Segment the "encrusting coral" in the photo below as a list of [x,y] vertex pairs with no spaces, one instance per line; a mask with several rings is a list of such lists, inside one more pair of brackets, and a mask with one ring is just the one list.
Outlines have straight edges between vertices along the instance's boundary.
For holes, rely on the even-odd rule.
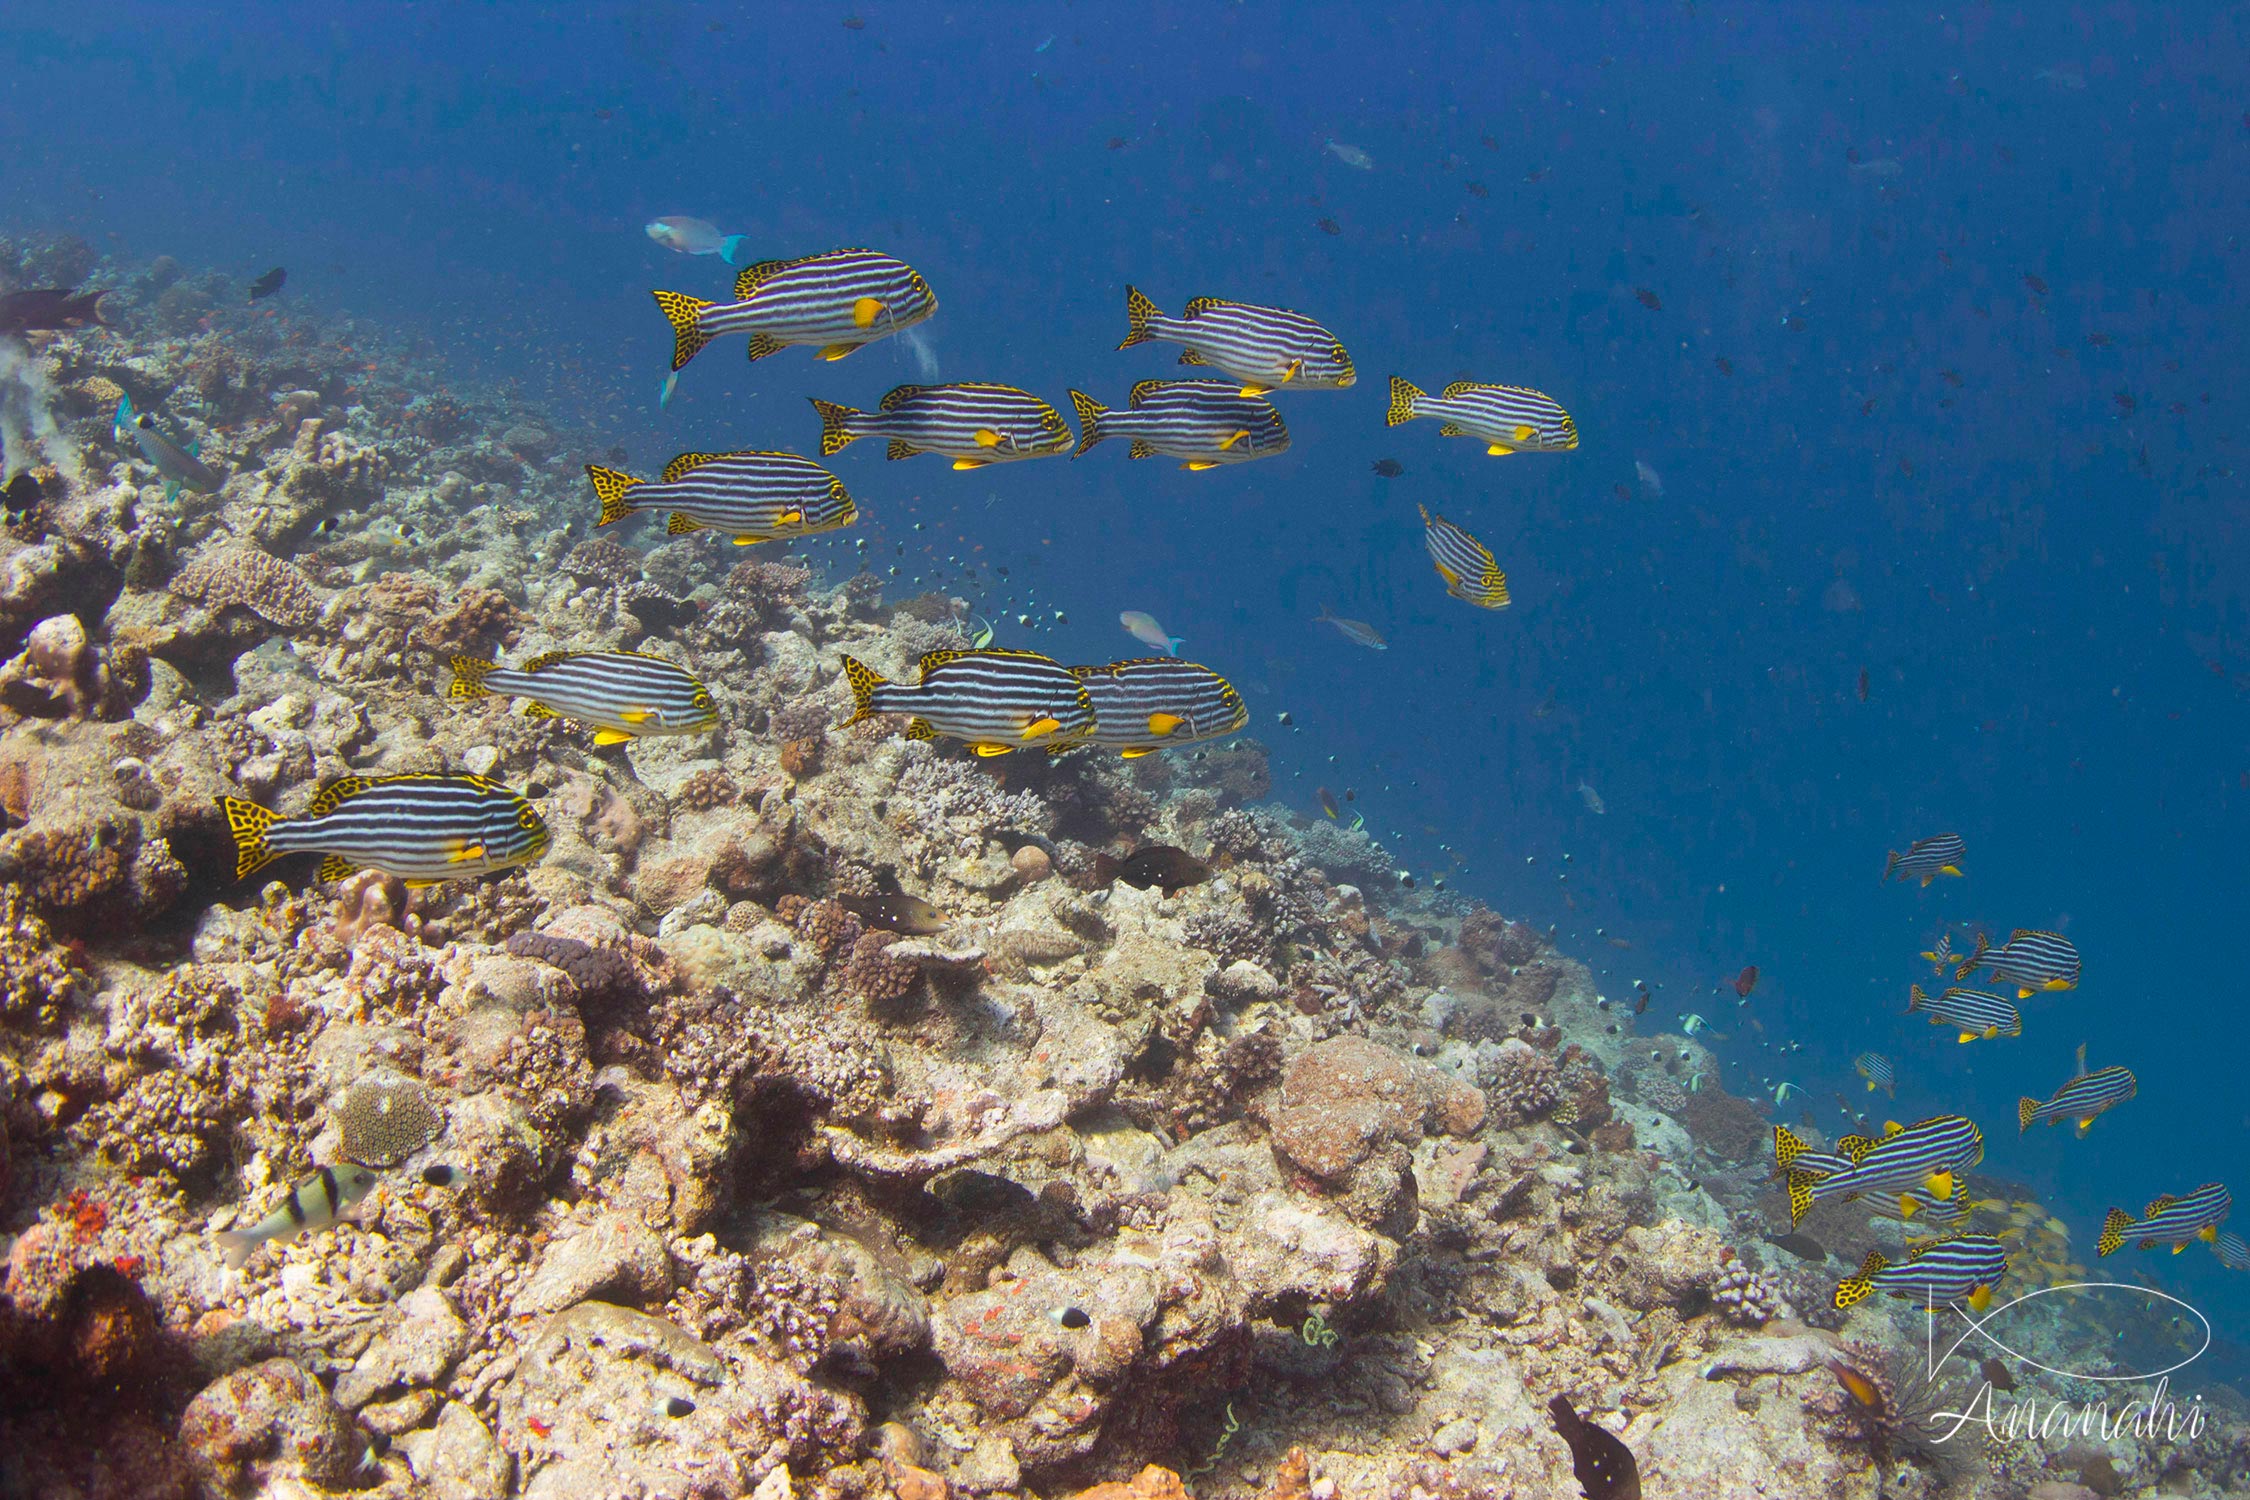
[[[0,240],[0,281],[56,256],[116,284],[116,331],[47,336],[0,372],[55,417],[7,429],[41,451],[39,515],[0,538],[0,1305],[0,1450],[36,1493],[900,1495],[1314,1500],[1576,1493],[1545,1405],[1559,1394],[1635,1449],[1650,1497],[1867,1495],[1965,1463],[2019,1488],[2078,1475],[2033,1453],[1958,1460],[1855,1408],[1829,1363],[1884,1372],[1886,1298],[1836,1314],[1827,1271],[1760,1242],[1764,1113],[1724,1090],[1695,1039],[1646,1036],[1545,933],[1453,896],[1409,889],[1375,841],[1268,804],[1274,772],[1253,737],[1152,756],[976,757],[849,716],[844,653],[891,674],[966,640],[967,604],[693,538],[587,536],[581,460],[606,446],[500,394],[461,387],[376,329],[285,309],[253,319],[226,277]],[[418,888],[371,870],[325,884],[293,856],[238,884],[222,795],[296,815],[335,778],[467,770],[528,790],[552,834],[543,859],[498,877]],[[595,748],[574,725],[442,697],[446,655],[644,649],[694,668],[723,710],[710,735]],[[226,484],[158,527],[146,467],[112,447],[107,416],[126,383],[226,460]],[[1111,859],[1169,843],[1208,878],[1146,890],[1107,878]],[[212,1237],[296,1218],[235,1270]],[[2211,1463],[2250,1428],[2214,1398]],[[372,1170],[364,1198],[322,1206],[327,1181]]]

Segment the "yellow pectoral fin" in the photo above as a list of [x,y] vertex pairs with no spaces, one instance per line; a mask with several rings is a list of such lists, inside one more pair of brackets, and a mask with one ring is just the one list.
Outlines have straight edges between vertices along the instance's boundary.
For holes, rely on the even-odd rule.
[[486,852],[483,844],[472,844],[457,849],[448,854],[447,858],[449,863],[464,863],[483,858]]
[[1250,433],[1246,430],[1236,430],[1219,442],[1218,446],[1221,451],[1231,451],[1232,447],[1248,438]]
[[1935,1196],[1942,1200],[1950,1200],[1955,1190],[1955,1180],[1953,1174],[1949,1171],[1931,1175],[1927,1180],[1926,1186]]
[[1254,383],[1247,383],[1240,387],[1240,395],[1246,398],[1261,396],[1271,390],[1273,387]]
[[1513,453],[1514,449],[1500,443],[1491,443],[1487,447],[1488,456],[1508,456]]
[[2185,1247],[2185,1242],[2171,1246],[2171,1253],[2175,1255],[2181,1254]]
[[1972,1291],[1967,1300],[1973,1310],[1981,1312],[1988,1306],[1992,1295],[1990,1286],[1979,1286]]
[[782,513],[776,517],[775,524],[783,526],[800,525],[804,523],[804,512],[800,509],[793,509]]
[[1214,468],[1220,466],[1214,461],[1199,460],[1186,462],[1181,465],[1183,470],[1198,472]]
[[1301,377],[1304,363],[1301,358],[1289,362],[1285,368],[1281,378],[1283,384]]
[[1179,716],[1161,712],[1150,714],[1147,723],[1148,731],[1157,736],[1169,735],[1185,721]]
[[1915,1199],[1902,1195],[1900,1201],[1900,1214],[1903,1219],[1911,1219],[1918,1210],[1919,1204]]
[[597,731],[593,738],[595,746],[608,746],[628,742],[636,737],[619,729],[604,728]]
[[655,717],[654,710],[628,709],[619,711],[618,717],[626,723],[637,725]]
[[1043,717],[1028,724],[1022,732],[1022,739],[1029,740],[1040,738],[1053,733],[1061,728],[1060,722],[1050,717]]
[[953,461],[952,468],[957,471],[971,470],[985,466],[987,461],[979,459],[960,458]]
[[2205,1226],[2205,1227],[2198,1231],[2198,1237],[2208,1242],[2216,1242],[2218,1232],[2215,1225]]
[[993,429],[987,428],[977,429],[973,436],[978,446],[989,448],[998,446],[1003,440],[1002,435]]
[[872,326],[883,310],[884,304],[875,298],[860,298],[854,303],[853,320],[856,327],[865,328]]
[[1458,573],[1442,562],[1433,564],[1450,589],[1460,586],[1461,579]]

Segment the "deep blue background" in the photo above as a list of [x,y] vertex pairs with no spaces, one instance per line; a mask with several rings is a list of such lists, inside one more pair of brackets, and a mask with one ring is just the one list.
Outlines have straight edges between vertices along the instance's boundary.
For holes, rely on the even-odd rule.
[[[657,213],[702,214],[773,255],[867,242],[916,263],[944,304],[930,330],[946,373],[1120,401],[1132,380],[1175,373],[1165,345],[1117,353],[1127,279],[1172,311],[1195,294],[1280,302],[1326,320],[1359,363],[1356,390],[1282,398],[1296,446],[1278,461],[1194,476],[1120,451],[959,475],[862,444],[839,458],[875,553],[926,579],[948,552],[1011,568],[978,602],[1068,610],[1069,627],[1010,638],[1090,661],[1138,649],[1111,622],[1143,607],[1246,689],[1294,805],[1346,786],[1407,864],[1560,931],[1617,988],[1641,974],[1734,1033],[1732,1087],[1789,1077],[1828,1103],[1863,1046],[1898,1059],[1902,1116],[1963,1107],[1986,1124],[1992,1169],[2033,1180],[2089,1246],[2102,1209],[2234,1173],[2241,1161],[2250,643],[2244,469],[2245,12],[2225,5],[1825,6],[802,6],[70,5],[14,0],[0,17],[1,230],[70,229],[123,254],[291,273],[287,296],[434,332],[469,374],[515,377],[651,467],[675,449],[814,443],[807,393],[865,405],[915,369],[895,345],[822,366],[799,351],[750,367],[730,340],[696,361],[667,413],[653,403],[669,341],[647,289],[718,290],[726,269],[656,248],[639,227]],[[1940,919],[2066,928],[2087,955],[2083,989],[2030,1004],[2025,1038],[1966,1047],[1895,1014]],[[1494,461],[1424,423],[1384,430],[1384,379],[1395,371],[1430,389],[1463,372],[1547,389],[1577,416],[1581,451]],[[2142,1097],[2077,1140],[2007,1133],[2017,1093],[2050,1093],[2078,1044],[2138,1070]],[[1492,616],[1445,599],[1422,554],[1416,500],[1482,535],[1508,570],[1516,605]],[[1876,885],[1885,850],[1945,828],[1967,837],[1970,877],[1926,892]],[[1750,961],[1766,974],[1750,1010],[1803,1053],[1776,1064],[1708,986]],[[2201,1252],[2130,1260],[2210,1306],[2233,1290]],[[1389,635],[1380,656],[1308,622],[1325,602]],[[1323,151],[1332,138],[1373,155],[1365,173]]]

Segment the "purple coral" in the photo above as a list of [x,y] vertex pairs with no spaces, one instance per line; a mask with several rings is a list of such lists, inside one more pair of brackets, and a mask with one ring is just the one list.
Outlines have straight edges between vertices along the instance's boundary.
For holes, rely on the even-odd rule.
[[1787,1300],[1773,1282],[1730,1252],[1723,1269],[1714,1281],[1711,1290],[1712,1301],[1725,1319],[1739,1327],[1757,1328],[1781,1315]]

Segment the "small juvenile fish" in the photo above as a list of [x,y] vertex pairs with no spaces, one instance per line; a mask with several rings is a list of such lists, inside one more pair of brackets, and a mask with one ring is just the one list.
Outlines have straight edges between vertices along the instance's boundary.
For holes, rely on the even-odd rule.
[[1430,417],[1441,419],[1441,435],[1470,437],[1486,443],[1489,456],[1503,456],[1520,452],[1561,452],[1578,448],[1579,438],[1573,419],[1552,398],[1532,389],[1468,381],[1453,381],[1434,399],[1400,377],[1391,377],[1387,425],[1396,426],[1417,418]]
[[183,449],[157,430],[149,414],[134,412],[129,396],[121,395],[113,420],[113,437],[121,446],[128,433],[147,460],[166,481],[165,500],[171,502],[183,486],[198,493],[216,494],[224,485],[224,476],[198,459],[199,439]]
[[339,1219],[345,1209],[361,1201],[378,1182],[378,1174],[364,1167],[349,1163],[334,1167],[325,1166],[296,1186],[275,1210],[247,1230],[226,1230],[213,1236],[229,1268],[239,1269],[261,1244],[285,1241],[307,1229],[323,1227]]
[[1933,1025],[1951,1025],[1959,1031],[1958,1042],[1965,1044],[1977,1039],[1990,1039],[2000,1036],[2021,1036],[2021,1016],[2016,1006],[2004,997],[1967,989],[1949,988],[1937,997],[1930,997],[1918,984],[1910,987],[1908,1013],[1923,1012]]
[[967,382],[935,385],[901,385],[887,393],[874,413],[810,398],[822,421],[822,454],[829,457],[860,437],[881,436],[889,439],[885,457],[894,461],[925,452],[950,457],[956,470],[970,470],[990,464],[1053,456],[1066,452],[1073,444],[1070,430],[1054,407],[1035,395],[1012,386]]
[[449,660],[456,677],[447,690],[449,698],[467,700],[495,693],[528,699],[527,717],[561,717],[595,727],[594,744],[611,746],[641,737],[699,734],[717,725],[717,715],[707,688],[689,673],[663,658],[629,652],[557,652],[534,656],[511,670],[479,658],[459,654]]
[[280,291],[287,278],[286,268],[275,266],[252,282],[248,289],[248,301],[253,302],[271,297]]
[[2019,1134],[2031,1125],[2041,1119],[2056,1125],[2067,1119],[2075,1120],[2078,1135],[2084,1136],[2097,1116],[2137,1095],[2137,1078],[2127,1066],[2112,1066],[2089,1072],[2081,1071],[2044,1103],[2028,1096],[2019,1099]]
[[282,855],[313,850],[325,854],[317,878],[338,881],[361,867],[377,869],[416,887],[508,869],[537,859],[548,847],[550,833],[529,800],[505,786],[476,775],[404,775],[375,778],[350,775],[324,787],[301,816],[284,818],[248,800],[224,796],[220,801],[237,848],[238,881]]
[[1580,1416],[1567,1398],[1557,1394],[1547,1405],[1552,1423],[1571,1450],[1574,1476],[1588,1500],[1641,1500],[1642,1493],[1637,1460],[1631,1449],[1619,1438],[1602,1427]]
[[1484,609],[1505,609],[1511,601],[1505,576],[1489,549],[1462,528],[1425,508],[1418,507],[1425,526],[1425,545],[1437,572],[1446,583],[1448,595]]
[[1182,467],[1192,472],[1274,456],[1289,448],[1289,435],[1280,413],[1266,400],[1242,395],[1228,382],[1147,380],[1137,383],[1130,392],[1128,409],[1118,412],[1073,388],[1069,393],[1082,432],[1074,457],[1082,455],[1107,438],[1130,438],[1130,458],[1141,459],[1163,454],[1184,459]]
[[941,931],[947,922],[945,913],[929,901],[903,893],[892,892],[839,898],[839,903],[872,927],[894,932],[926,935]]
[[1742,969],[1730,983],[1738,997],[1746,999],[1754,989],[1760,976],[1760,972],[1757,966],[1751,965]]
[[742,269],[734,284],[734,302],[718,303],[663,289],[652,293],[671,325],[676,343],[670,367],[679,371],[716,336],[749,333],[749,358],[755,362],[794,345],[817,346],[821,359],[838,360],[874,341],[931,317],[938,305],[923,277],[902,261],[868,249],[849,248],[788,260],[762,261]]
[[1866,1081],[1867,1091],[1872,1092],[1879,1088],[1889,1097],[1895,1098],[1896,1077],[1892,1062],[1883,1054],[1871,1051],[1860,1054],[1855,1061],[1855,1069]]
[[1141,889],[1156,887],[1167,898],[1180,889],[1205,882],[1211,873],[1208,865],[1174,846],[1152,845],[1138,849],[1121,861],[1105,854],[1097,854],[1095,861],[1095,879],[1100,885],[1116,881]]
[[1276,389],[1347,389],[1357,380],[1354,364],[1336,336],[1315,321],[1285,309],[1203,296],[1190,301],[1179,319],[1163,314],[1145,294],[1127,285],[1129,332],[1119,349],[1154,340],[1184,345],[1180,364],[1212,367],[1241,382],[1240,395],[1258,397]]
[[2099,1256],[2107,1257],[2129,1238],[2137,1240],[2139,1249],[2146,1250],[2167,1242],[2176,1255],[2194,1238],[2216,1243],[2219,1236],[2218,1227],[2231,1210],[2231,1195],[2222,1183],[2205,1183],[2182,1197],[2163,1195],[2150,1202],[2139,1220],[2121,1208],[2109,1209],[2097,1245]]
[[1120,613],[1120,622],[1134,638],[1153,648],[1174,656],[1185,639],[1168,635],[1154,617],[1144,611],[1128,610]]
[[1329,139],[1325,142],[1324,149],[1345,165],[1358,170],[1372,171],[1376,163],[1368,153],[1359,147]]
[[856,521],[856,505],[838,478],[820,465],[785,452],[739,451],[726,453],[683,453],[671,460],[658,481],[646,481],[612,468],[588,464],[585,469],[600,504],[596,526],[608,525],[640,513],[668,510],[667,535],[683,535],[709,528],[727,533],[735,546],[838,530]]
[[1606,804],[1599,791],[1582,779],[1576,788],[1581,801],[1589,813],[1596,815],[1606,815]]
[[1397,460],[1387,457],[1373,461],[1371,468],[1374,473],[1386,479],[1394,479],[1402,476],[1405,472],[1404,466]]
[[1645,461],[1636,459],[1635,463],[1636,475],[1641,486],[1652,498],[1661,499],[1664,492],[1663,481],[1657,471]]
[[1315,623],[1329,623],[1353,643],[1375,650],[1387,650],[1387,641],[1368,623],[1361,620],[1334,616],[1324,604],[1321,614],[1315,617]]
[[2250,1245],[2239,1236],[2230,1232],[2218,1234],[2213,1242],[2215,1255],[2223,1267],[2230,1270],[2250,1270]]
[[2068,990],[2078,985],[2082,965],[2075,945],[2057,933],[2017,928],[2000,948],[1991,947],[1985,934],[1980,931],[1972,954],[1956,967],[1955,978],[1965,978],[1979,968],[1989,968],[1991,981],[2015,985],[2020,999],[2041,991]]
[[1933,1243],[1896,1265],[1877,1252],[1869,1252],[1858,1273],[1841,1281],[1834,1292],[1834,1307],[1847,1310],[1878,1290],[1928,1306],[1963,1301],[1979,1312],[1989,1304],[1992,1289],[2006,1271],[2009,1256],[2003,1242],[1989,1235],[1966,1235]]
[[1950,932],[1942,933],[1932,949],[1923,951],[1919,956],[1926,961],[1932,963],[1936,972],[1941,975],[1957,961],[1957,957],[1952,948]]
[[1094,708],[1095,728],[1088,743],[1120,750],[1125,759],[1237,732],[1248,722],[1247,707],[1228,681],[1206,667],[1169,656],[1070,668],[1085,687]]
[[679,253],[691,255],[717,255],[728,264],[739,267],[743,266],[742,247],[746,235],[726,235],[708,221],[689,216],[660,216],[644,226],[647,236],[661,246]]
[[854,711],[846,726],[886,712],[912,715],[905,737],[924,741],[942,736],[961,740],[982,758],[1029,748],[1061,750],[1085,741],[1096,728],[1092,702],[1083,684],[1068,668],[1038,653],[1010,650],[932,651],[919,660],[919,680],[914,686],[890,683],[850,656],[842,658],[854,699]]
[[109,293],[105,291],[79,293],[66,288],[33,288],[0,295],[0,334],[61,331],[93,326],[107,326],[102,311],[102,301]]
[[1965,859],[1965,843],[1958,834],[1946,833],[1915,840],[1904,853],[1890,851],[1882,880],[1917,878],[1925,888],[1940,874],[1955,877],[1962,876],[1961,862]]

